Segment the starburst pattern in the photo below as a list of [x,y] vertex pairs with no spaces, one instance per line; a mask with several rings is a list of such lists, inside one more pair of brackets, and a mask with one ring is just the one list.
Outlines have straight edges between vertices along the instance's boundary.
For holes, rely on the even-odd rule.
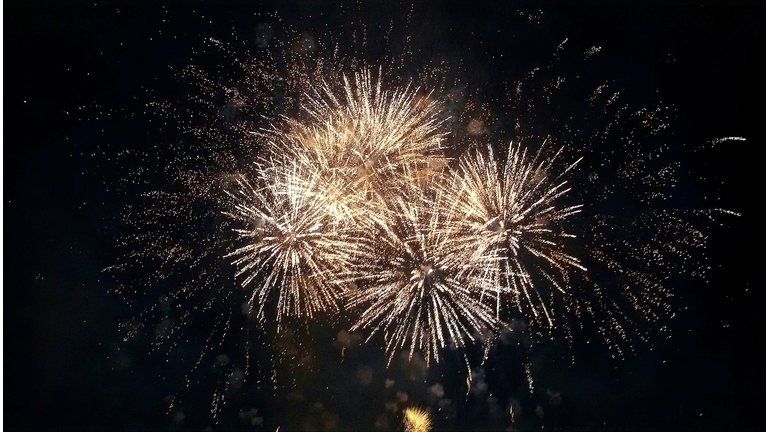
[[338,300],[346,284],[339,276],[350,273],[346,269],[363,251],[357,243],[358,231],[387,225],[387,203],[407,186],[412,186],[413,172],[421,173],[440,164],[441,136],[435,102],[417,102],[416,97],[418,92],[409,85],[391,92],[383,91],[381,79],[373,82],[370,70],[363,70],[351,81],[344,77],[344,96],[336,96],[329,85],[323,81],[306,107],[306,122],[287,120],[288,131],[282,132],[276,126],[264,134],[269,140],[271,157],[248,175],[264,185],[257,187],[245,176],[239,175],[235,192],[227,192],[233,199],[233,209],[224,212],[235,221],[238,247],[229,253],[245,288],[261,275],[248,304],[261,310],[270,300],[270,291],[279,291],[278,320],[284,315],[311,317],[316,312],[328,309],[338,310]]
[[406,432],[430,432],[432,425],[432,420],[431,415],[428,410],[412,407],[411,407],[404,410],[403,417],[403,425]]
[[307,102],[302,108],[302,119],[284,118],[288,131],[275,127],[268,134],[272,153],[281,154],[287,152],[301,164],[314,167],[319,174],[322,188],[327,189],[321,198],[338,203],[339,198],[344,197],[348,204],[335,207],[352,220],[363,214],[381,213],[381,205],[401,189],[414,186],[413,177],[424,178],[447,165],[442,150],[445,133],[441,131],[441,122],[438,118],[439,102],[410,83],[388,90],[382,81],[381,70],[375,80],[371,69],[364,69],[351,76],[341,75],[343,85],[336,89],[325,80],[308,91]]
[[366,258],[355,266],[348,279],[362,288],[350,294],[348,306],[363,309],[352,329],[371,332],[369,338],[383,331],[390,362],[396,351],[409,345],[410,356],[417,347],[424,353],[427,364],[433,359],[439,361],[440,350],[451,343],[459,347],[465,346],[465,339],[474,340],[476,335],[497,326],[493,310],[483,299],[483,293],[490,288],[493,280],[487,277],[489,272],[471,271],[457,253],[462,247],[452,235],[451,220],[444,217],[439,201],[427,198],[420,202],[413,197],[409,200],[400,197],[391,203],[390,222],[364,241],[360,249]]
[[[342,312],[369,340],[381,335],[390,361],[398,350],[421,351],[427,362],[439,361],[444,347],[466,347],[479,337],[490,346],[498,329],[509,328],[511,319],[551,330],[562,328],[570,339],[570,316],[595,321],[608,346],[627,338],[634,314],[654,322],[670,311],[665,281],[642,268],[647,261],[656,265],[653,274],[667,277],[677,257],[693,262],[686,251],[703,243],[702,234],[667,206],[641,207],[666,199],[661,187],[674,182],[675,164],[657,168],[637,144],[639,131],[664,129],[660,112],[645,109],[629,116],[623,156],[599,158],[638,199],[638,216],[627,226],[643,235],[627,239],[612,214],[586,213],[620,194],[610,181],[600,190],[597,172],[572,180],[587,149],[574,148],[573,138],[561,143],[545,134],[527,131],[516,123],[514,140],[501,152],[486,127],[492,117],[472,100],[460,111],[451,108],[440,86],[420,86],[357,62],[333,64],[299,54],[285,59],[288,68],[283,72],[269,61],[235,61],[245,75],[241,85],[229,86],[192,67],[181,73],[201,89],[190,101],[201,106],[197,118],[193,108],[178,109],[158,104],[197,138],[194,157],[177,157],[168,169],[182,185],[182,192],[151,192],[177,229],[196,224],[191,236],[142,232],[133,239],[146,248],[130,257],[161,258],[163,265],[145,284],[168,278],[170,268],[188,267],[202,276],[169,293],[169,301],[204,298],[207,311],[215,298],[233,299],[232,273],[246,295],[246,309],[263,320],[265,312],[275,312],[278,325],[287,317],[315,320],[323,312]],[[620,126],[622,107],[604,131],[589,138],[604,140]],[[143,215],[154,228],[164,222],[154,208]],[[278,86],[289,92],[285,103],[277,107],[273,93]],[[181,248],[173,244],[186,237],[206,239]],[[202,270],[214,258],[231,265]],[[648,236],[663,222],[669,235]],[[600,86],[589,101],[598,105],[605,86]],[[222,334],[228,334],[231,319],[219,319]],[[456,112],[465,129],[449,123]],[[605,108],[615,106],[616,94],[605,101]],[[547,102],[561,81],[545,92]],[[213,222],[218,228],[213,234],[205,230]],[[192,321],[188,311],[181,326]],[[595,168],[593,157],[585,169]]]
[[[562,199],[569,191],[566,175],[575,167],[578,161],[560,170],[554,169],[563,148],[549,154],[548,141],[539,147],[531,157],[523,144],[511,142],[509,146],[507,160],[500,171],[491,147],[485,155],[479,151],[461,158],[458,169],[452,171],[438,189],[445,202],[444,211],[454,220],[450,237],[457,239],[464,247],[457,251],[468,266],[490,273],[483,276],[495,280],[491,290],[495,293],[498,316],[502,293],[508,294],[519,311],[530,313],[534,321],[544,317],[548,325],[553,325],[553,319],[542,293],[542,285],[548,285],[563,295],[569,294],[563,282],[571,270],[587,271],[578,259],[565,250],[566,242],[576,236],[563,230],[562,221],[579,212],[582,205],[563,206]],[[478,265],[476,263],[490,260],[497,262],[499,266]]]
[[[143,294],[146,302],[125,302],[142,311],[123,325],[127,338],[155,324],[153,351],[180,358],[193,370],[182,379],[185,387],[207,374],[204,356],[214,359],[221,380],[213,401],[214,417],[235,384],[256,372],[255,386],[290,382],[277,365],[308,365],[311,355],[300,355],[327,320],[382,348],[387,359],[423,357],[428,365],[443,361],[455,347],[467,363],[467,386],[474,389],[476,342],[481,342],[486,355],[517,339],[528,349],[535,342],[564,336],[571,345],[578,327],[595,332],[620,355],[639,340],[648,341],[673,313],[669,276],[685,272],[698,277],[707,269],[696,249],[704,246],[707,235],[693,219],[703,213],[679,208],[674,186],[684,165],[662,154],[669,144],[643,144],[645,138],[666,128],[664,109],[633,110],[607,80],[595,86],[548,63],[489,99],[459,70],[466,65],[439,60],[417,68],[379,57],[340,58],[319,40],[316,53],[312,36],[288,37],[275,49],[242,56],[215,39],[209,41],[233,61],[234,70],[188,66],[177,74],[194,89],[180,104],[151,102],[191,138],[170,146],[162,156],[144,155],[127,181],[154,185],[142,203],[132,203],[126,212],[135,234],[124,244],[130,249],[121,265],[134,280],[118,288],[125,298]],[[402,419],[407,430],[429,430],[430,413],[409,408]],[[584,114],[572,110],[573,102],[558,103],[559,93],[581,102],[585,97],[566,91],[571,85],[591,91]],[[273,339],[294,340],[296,325],[306,331],[307,339],[290,347]],[[160,162],[166,182],[157,186],[148,162]],[[533,394],[533,361],[524,364],[529,387]],[[583,54],[584,59],[600,55],[598,46]],[[529,87],[544,97],[530,100]],[[200,356],[186,356],[188,349],[200,350]],[[196,337],[194,327],[207,333]]]
[[277,316],[278,322],[284,315],[311,318],[317,312],[328,310],[338,310],[338,302],[343,287],[336,283],[331,275],[342,271],[350,265],[350,245],[342,228],[334,226],[324,203],[317,201],[307,188],[310,182],[303,166],[294,164],[289,166],[257,166],[255,177],[262,179],[263,186],[256,186],[243,176],[237,177],[237,190],[227,193],[233,198],[233,210],[225,213],[236,222],[237,243],[241,244],[227,255],[237,268],[236,276],[242,277],[242,285],[247,288],[260,276],[248,302],[249,306],[261,310],[271,301],[270,292],[278,291]]

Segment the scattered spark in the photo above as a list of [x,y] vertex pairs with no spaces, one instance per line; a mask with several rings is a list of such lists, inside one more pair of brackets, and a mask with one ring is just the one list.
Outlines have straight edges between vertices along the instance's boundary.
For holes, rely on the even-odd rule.
[[726,141],[747,141],[746,138],[733,136],[728,136],[730,137],[723,137],[719,138],[709,141],[709,144],[713,146],[722,143]]

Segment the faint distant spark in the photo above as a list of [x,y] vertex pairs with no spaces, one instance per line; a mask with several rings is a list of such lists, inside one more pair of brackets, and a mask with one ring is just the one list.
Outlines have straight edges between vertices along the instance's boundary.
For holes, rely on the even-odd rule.
[[747,141],[746,138],[733,136],[729,136],[731,137],[723,137],[719,138],[709,141],[710,146],[711,145],[716,145],[726,141]]

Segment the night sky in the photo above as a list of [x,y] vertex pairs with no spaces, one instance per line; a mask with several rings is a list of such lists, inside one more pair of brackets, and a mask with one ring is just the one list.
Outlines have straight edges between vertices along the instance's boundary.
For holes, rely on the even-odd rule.
[[[134,3],[96,0],[59,2],[8,0],[4,7],[4,339],[4,426],[9,430],[156,430],[328,428],[341,430],[398,429],[399,416],[386,406],[408,395],[408,403],[433,409],[435,430],[504,430],[510,427],[509,404],[521,406],[514,428],[565,430],[765,430],[765,370],[765,3],[753,2],[692,3],[634,2],[617,8],[610,2],[547,3],[421,2],[412,3],[366,2],[338,6],[312,2],[183,1]],[[673,336],[635,345],[635,353],[620,361],[594,339],[567,347],[559,339],[531,350],[536,390],[529,394],[520,354],[510,349],[488,363],[480,380],[488,389],[466,394],[464,363],[456,357],[429,369],[401,362],[387,370],[385,356],[375,342],[347,349],[342,363],[334,326],[315,323],[307,335],[284,335],[272,341],[294,349],[299,340],[319,360],[309,368],[278,367],[278,376],[298,380],[292,390],[244,387],[230,397],[215,422],[210,415],[217,365],[206,366],[211,376],[181,393],[179,409],[167,414],[167,397],[181,390],[173,359],[150,355],[142,343],[123,343],[117,324],[132,314],[113,291],[117,282],[101,272],[118,260],[115,237],[121,234],[120,213],[142,189],[115,188],[127,170],[116,155],[128,149],[163,152],[169,138],[156,114],[144,114],[150,100],[182,100],[188,88],[179,84],[169,67],[185,67],[209,38],[232,40],[233,31],[256,50],[260,24],[287,25],[318,38],[339,33],[361,22],[370,27],[408,21],[416,58],[464,59],[466,85],[492,105],[505,86],[547,60],[564,38],[575,53],[601,46],[594,68],[581,71],[613,82],[636,107],[662,102],[674,108],[664,139],[671,145],[706,148],[682,164],[698,178],[689,202],[739,212],[741,217],[723,216],[709,230],[709,282],[689,277],[674,280],[676,317],[667,323]],[[747,139],[706,145],[714,139],[733,136]],[[367,41],[374,60],[379,41]],[[198,61],[211,68],[210,57]]]

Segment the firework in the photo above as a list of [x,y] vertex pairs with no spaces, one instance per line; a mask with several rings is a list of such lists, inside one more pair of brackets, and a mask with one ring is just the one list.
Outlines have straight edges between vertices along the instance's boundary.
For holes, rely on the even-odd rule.
[[[196,140],[173,148],[173,161],[165,170],[180,187],[150,192],[153,205],[128,209],[148,223],[138,225],[126,266],[154,272],[128,288],[153,296],[162,291],[160,304],[139,315],[138,321],[159,320],[156,339],[172,349],[190,343],[183,329],[205,312],[212,314],[214,327],[193,367],[198,368],[205,354],[217,354],[225,338],[249,327],[245,320],[275,312],[278,330],[292,318],[315,320],[335,314],[370,341],[381,337],[389,363],[399,351],[422,352],[427,365],[441,360],[445,347],[460,348],[467,366],[469,388],[473,377],[465,348],[483,340],[486,358],[502,328],[529,338],[528,325],[564,330],[570,344],[570,316],[594,323],[609,347],[629,339],[635,315],[654,322],[671,312],[664,277],[678,269],[672,265],[675,256],[696,264],[688,250],[703,243],[704,235],[687,222],[690,216],[656,203],[666,200],[661,188],[674,180],[674,169],[652,165],[650,153],[638,146],[640,131],[663,128],[656,112],[637,112],[638,127],[625,132],[617,97],[600,86],[589,101],[607,115],[609,108],[618,110],[607,128],[586,138],[574,135],[592,119],[570,118],[573,124],[530,121],[524,101],[517,107],[516,138],[506,149],[467,150],[498,140],[493,117],[476,99],[442,94],[462,89],[420,85],[426,78],[401,79],[356,61],[331,63],[305,54],[284,57],[285,69],[271,60],[235,60],[243,79],[220,80],[190,66],[181,75],[199,88],[181,107],[162,106]],[[596,155],[590,145],[618,133],[629,137],[619,151]],[[246,344],[244,372],[257,368],[277,387],[274,358],[252,367],[250,342]],[[429,430],[428,412],[408,409],[403,422],[407,430]],[[636,213],[618,215],[611,199],[621,194],[634,201]],[[534,106],[548,106],[562,80],[558,77],[545,90],[546,100]],[[226,387],[214,396],[214,415],[226,393]],[[233,363],[225,369],[232,378],[243,372]],[[534,386],[529,362],[525,367],[531,392]],[[587,154],[587,162],[572,159],[572,154]],[[214,308],[215,300],[228,300],[222,307]],[[556,138],[531,141],[550,134]]]
[[238,227],[234,228],[239,246],[228,254],[237,269],[236,276],[242,277],[241,286],[249,288],[259,275],[247,304],[253,309],[257,304],[260,313],[271,299],[270,292],[278,291],[277,320],[284,316],[311,317],[318,312],[328,310],[338,310],[338,301],[343,287],[335,283],[331,275],[342,271],[350,265],[350,244],[345,239],[343,228],[332,225],[325,203],[314,196],[307,188],[311,175],[303,171],[305,167],[295,164],[291,166],[261,166],[256,169],[256,176],[263,185],[257,186],[243,176],[237,178],[237,190],[228,193],[233,201],[233,209],[225,214],[233,219]]
[[362,288],[350,294],[348,304],[350,308],[363,310],[351,330],[370,331],[369,340],[376,333],[383,332],[387,351],[391,360],[396,350],[404,348],[408,342],[411,357],[416,347],[423,352],[428,364],[432,359],[439,361],[440,350],[450,343],[463,348],[466,339],[475,340],[475,335],[497,325],[493,310],[482,298],[483,292],[489,289],[493,281],[487,277],[488,271],[469,271],[455,255],[459,247],[451,234],[451,221],[442,215],[440,202],[427,198],[417,199],[396,198],[390,204],[390,222],[360,244],[366,259],[356,264],[348,279]]
[[350,217],[364,213],[382,213],[381,207],[390,195],[396,195],[399,189],[410,187],[417,183],[412,180],[426,178],[446,165],[442,150],[445,134],[441,130],[442,123],[438,118],[440,104],[429,94],[424,94],[410,82],[388,90],[382,82],[381,69],[375,81],[371,69],[363,69],[352,76],[342,75],[343,86],[337,90],[324,81],[308,90],[306,103],[302,108],[304,120],[286,119],[288,132],[275,127],[269,135],[272,152],[279,154],[289,152],[292,158],[316,169],[326,187],[332,185],[333,193],[325,193],[323,199],[334,201],[340,196],[344,196],[349,204],[341,206],[344,214]]
[[263,280],[248,301],[261,311],[270,300],[269,291],[279,291],[278,322],[282,315],[312,317],[315,312],[329,309],[338,310],[337,302],[345,284],[337,280],[360,252],[356,240],[359,230],[386,225],[386,203],[405,185],[412,185],[413,172],[422,173],[438,161],[441,139],[435,101],[420,103],[416,100],[417,90],[406,87],[389,92],[382,89],[381,78],[374,83],[369,70],[363,70],[350,81],[344,76],[344,95],[337,97],[325,82],[316,89],[305,110],[306,122],[287,119],[288,131],[282,134],[276,126],[267,133],[272,157],[251,176],[265,181],[264,186],[256,187],[242,175],[237,179],[237,191],[228,193],[234,199],[232,211],[224,212],[236,221],[237,248],[226,256],[232,258],[243,286],[247,287],[260,275]]
[[404,410],[403,417],[403,425],[406,432],[429,432],[431,429],[431,416],[428,410],[412,407]]
[[[453,221],[448,236],[463,246],[455,251],[472,271],[484,271],[483,277],[494,280],[491,290],[496,298],[496,314],[500,313],[501,293],[509,293],[513,302],[521,312],[525,309],[535,319],[545,317],[548,324],[552,326],[552,315],[542,294],[542,284],[550,285],[562,294],[567,294],[563,283],[570,269],[585,271],[579,260],[565,251],[566,240],[576,237],[562,229],[562,221],[579,212],[582,205],[562,206],[562,199],[570,190],[565,176],[577,165],[577,161],[561,170],[554,169],[563,148],[549,154],[546,140],[531,157],[521,143],[510,142],[506,164],[500,172],[491,147],[485,156],[479,151],[461,158],[458,169],[452,171],[438,187],[445,211]],[[498,266],[476,265],[484,261],[494,261]]]

